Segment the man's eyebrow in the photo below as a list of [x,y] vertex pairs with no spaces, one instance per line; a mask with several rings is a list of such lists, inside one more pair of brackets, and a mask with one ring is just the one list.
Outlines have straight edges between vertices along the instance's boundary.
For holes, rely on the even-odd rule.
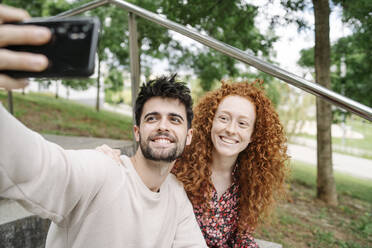
[[183,122],[184,120],[184,118],[180,115],[176,113],[170,113],[169,116],[175,117],[179,117]]
[[144,119],[151,115],[160,115],[160,113],[158,112],[149,112],[151,113],[147,113],[144,117]]

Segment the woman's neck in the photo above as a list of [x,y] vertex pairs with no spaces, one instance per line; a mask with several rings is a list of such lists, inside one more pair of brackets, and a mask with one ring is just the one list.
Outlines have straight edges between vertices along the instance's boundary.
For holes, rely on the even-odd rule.
[[232,182],[232,172],[236,163],[237,157],[238,156],[232,157],[230,157],[220,156],[214,152],[212,156],[212,164],[211,168],[212,172],[211,179],[215,189],[217,191],[218,199],[222,196],[225,191],[231,186]]
[[236,163],[237,157],[239,156],[230,156],[232,157],[223,156],[219,154],[215,151],[213,151],[212,154],[212,164],[211,169],[212,167],[212,172],[221,173],[229,173],[231,174]]

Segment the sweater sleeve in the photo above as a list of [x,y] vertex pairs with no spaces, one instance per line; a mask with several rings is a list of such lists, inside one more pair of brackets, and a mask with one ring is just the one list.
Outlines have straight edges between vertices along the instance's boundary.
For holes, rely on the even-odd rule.
[[194,214],[192,206],[184,190],[181,191],[185,200],[184,201],[183,207],[177,228],[174,242],[172,248],[187,248],[191,247],[194,248],[207,247],[203,236]]
[[95,197],[103,183],[106,173],[106,166],[101,164],[113,163],[112,160],[98,152],[87,150],[72,151],[63,149],[57,145],[46,141],[43,137],[27,128],[7,112],[0,103],[0,196],[18,201],[24,207],[31,212],[44,218],[48,218],[60,226],[68,225],[65,221],[65,219],[77,221],[87,213],[90,203]]

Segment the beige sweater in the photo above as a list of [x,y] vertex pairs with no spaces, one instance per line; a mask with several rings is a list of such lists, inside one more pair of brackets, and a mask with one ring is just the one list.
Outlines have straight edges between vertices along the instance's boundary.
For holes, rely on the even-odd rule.
[[192,207],[181,184],[177,181],[173,175],[169,175],[161,187],[159,193],[152,192],[144,184],[136,172],[129,158],[122,156],[125,166],[119,166],[107,156],[93,150],[65,150],[58,146],[45,140],[38,134],[28,129],[10,115],[0,104],[0,196],[16,200],[28,210],[42,217],[53,220],[47,239],[47,247],[59,248],[76,247],[98,248],[145,247],[161,248],[166,247],[207,247],[193,213]]

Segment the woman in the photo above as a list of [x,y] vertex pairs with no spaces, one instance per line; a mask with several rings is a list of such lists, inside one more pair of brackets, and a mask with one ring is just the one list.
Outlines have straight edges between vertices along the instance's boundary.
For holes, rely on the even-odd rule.
[[175,165],[173,172],[182,183],[193,205],[196,217],[209,247],[257,247],[251,235],[256,226],[261,215],[267,213],[275,200],[275,193],[282,194],[284,190],[286,171],[285,162],[288,158],[286,154],[286,140],[282,126],[271,102],[265,95],[258,81],[251,83],[246,82],[234,83],[228,83],[222,82],[221,88],[206,94],[194,108],[193,131],[192,145],[187,146],[182,156]]
[[[185,150],[183,154],[178,160],[172,171],[182,183],[193,205],[195,214],[204,236],[209,247],[258,247],[252,236],[260,217],[268,213],[276,199],[285,192],[286,162],[288,160],[285,134],[277,114],[270,100],[265,96],[260,81],[250,83],[246,82],[234,83],[223,82],[220,88],[205,95],[194,109],[194,118],[192,123],[193,131],[192,143]],[[115,158],[115,153],[106,146],[99,149]]]

